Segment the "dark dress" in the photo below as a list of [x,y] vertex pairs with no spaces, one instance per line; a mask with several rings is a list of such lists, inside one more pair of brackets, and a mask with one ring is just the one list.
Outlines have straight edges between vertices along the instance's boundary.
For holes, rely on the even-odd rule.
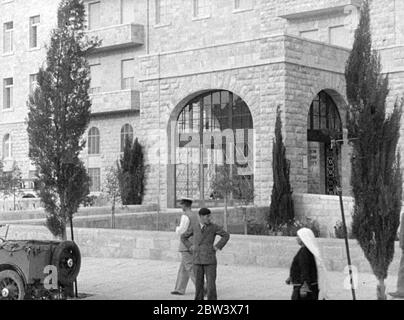
[[[319,292],[317,280],[318,281],[317,267],[314,256],[307,248],[303,246],[298,252],[294,258],[290,270],[290,280],[293,287],[292,300],[317,300]],[[300,296],[300,289],[305,282],[311,291],[305,298]]]

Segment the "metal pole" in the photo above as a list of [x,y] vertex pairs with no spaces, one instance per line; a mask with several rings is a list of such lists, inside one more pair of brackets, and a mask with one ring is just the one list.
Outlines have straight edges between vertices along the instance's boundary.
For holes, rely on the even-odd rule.
[[351,261],[349,248],[348,235],[346,224],[345,216],[344,213],[344,209],[342,197],[342,188],[340,182],[338,163],[338,152],[337,154],[338,146],[338,142],[335,140],[331,141],[333,148],[333,156],[336,170],[336,178],[337,186],[336,188],[338,193],[340,205],[342,221],[344,233],[345,245],[347,256],[348,266],[349,270],[350,280],[352,296],[353,300],[356,300],[356,296],[355,291],[353,277]]
[[348,237],[347,229],[345,219],[343,203],[342,198],[342,189],[341,187],[337,187],[340,202],[340,206],[344,233],[345,244],[347,256],[350,279],[350,280],[352,295],[353,300],[356,300],[355,288],[354,287],[353,277],[351,261],[349,248]]
[[[74,237],[73,226],[72,215],[70,214],[69,220],[70,220],[71,235],[71,239],[74,243]],[[78,298],[77,280],[77,277],[74,282],[74,285],[75,297]]]

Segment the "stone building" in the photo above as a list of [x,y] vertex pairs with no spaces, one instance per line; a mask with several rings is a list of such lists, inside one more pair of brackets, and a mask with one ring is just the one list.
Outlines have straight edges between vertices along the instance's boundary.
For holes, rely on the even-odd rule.
[[[87,147],[83,155],[93,181],[93,191],[98,191],[104,179],[105,168],[113,164],[120,155],[125,136],[137,137],[145,147],[148,169],[145,202],[159,204],[161,208],[174,207],[181,196],[190,196],[209,205],[220,205],[222,201],[211,187],[220,163],[232,159],[234,175],[254,189],[254,205],[268,207],[272,188],[272,143],[277,106],[281,107],[287,156],[291,161],[291,181],[295,195],[325,195],[315,199],[328,201],[334,192],[336,167],[341,174],[344,195],[349,195],[350,149],[347,137],[345,114],[346,102],[344,70],[358,20],[360,0],[135,0],[87,0],[88,33],[103,39],[101,47],[89,57],[92,75],[91,95],[93,100],[92,117],[87,136]],[[17,160],[27,178],[32,170],[27,157],[28,148],[24,120],[27,110],[25,103],[31,81],[45,54],[44,44],[55,21],[56,3],[50,0],[3,0],[0,4],[0,23],[2,27],[0,67],[3,89],[0,94],[3,103],[0,121],[0,136],[3,142],[2,156],[5,161]],[[390,74],[389,106],[402,94],[404,87],[404,19],[404,0],[373,0],[371,5],[372,33],[375,47],[381,53],[384,72]],[[332,129],[340,143],[339,154],[334,156],[329,137],[321,129]],[[34,24],[37,32],[37,47],[31,48]],[[314,198],[303,196],[309,207]]]

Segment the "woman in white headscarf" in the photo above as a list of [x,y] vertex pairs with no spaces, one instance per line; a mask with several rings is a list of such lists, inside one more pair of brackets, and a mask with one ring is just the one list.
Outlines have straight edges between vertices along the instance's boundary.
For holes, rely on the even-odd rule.
[[321,256],[318,244],[312,230],[305,228],[297,230],[297,240],[301,247],[293,260],[290,271],[290,276],[286,281],[287,284],[292,284],[293,286],[292,300],[308,300],[327,299],[327,286],[327,270]]

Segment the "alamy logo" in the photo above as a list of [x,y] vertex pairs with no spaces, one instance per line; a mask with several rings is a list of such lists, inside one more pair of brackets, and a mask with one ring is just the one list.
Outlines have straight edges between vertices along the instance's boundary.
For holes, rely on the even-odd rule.
[[44,271],[43,273],[47,275],[44,279],[44,288],[47,290],[58,289],[58,274],[56,266],[52,265],[47,265],[46,267],[45,265]]

